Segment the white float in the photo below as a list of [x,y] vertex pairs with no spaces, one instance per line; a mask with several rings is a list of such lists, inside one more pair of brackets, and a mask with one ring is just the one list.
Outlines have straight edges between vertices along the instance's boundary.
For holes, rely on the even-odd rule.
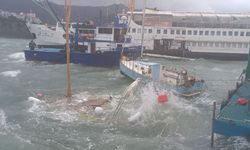
[[104,113],[104,109],[101,107],[96,107],[95,110],[94,110],[97,115],[102,115]]

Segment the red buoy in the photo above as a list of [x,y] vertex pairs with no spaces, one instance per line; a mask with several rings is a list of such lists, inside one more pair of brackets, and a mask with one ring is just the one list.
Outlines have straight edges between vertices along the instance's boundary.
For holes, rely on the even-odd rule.
[[166,94],[162,94],[164,95],[159,95],[158,98],[158,103],[164,103],[168,101],[168,95]]
[[239,98],[237,101],[238,104],[241,105],[246,105],[248,102],[248,100],[244,98]]

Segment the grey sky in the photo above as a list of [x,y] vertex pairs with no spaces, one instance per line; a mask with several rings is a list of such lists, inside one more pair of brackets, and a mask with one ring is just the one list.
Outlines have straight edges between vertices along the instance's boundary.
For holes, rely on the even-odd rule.
[[[156,7],[161,10],[166,10],[185,11],[199,11],[220,12],[250,12],[250,0],[147,0],[147,7],[153,8]],[[77,5],[94,6],[98,6],[109,5],[115,3],[122,3],[126,5],[128,0],[72,0],[72,4]],[[144,0],[136,0],[136,8],[141,8],[142,6],[142,1]],[[64,0],[49,0],[51,1],[62,4],[64,3]]]

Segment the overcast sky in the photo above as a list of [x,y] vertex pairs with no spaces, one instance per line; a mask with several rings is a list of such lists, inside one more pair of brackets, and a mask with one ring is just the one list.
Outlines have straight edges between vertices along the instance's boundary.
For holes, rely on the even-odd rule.
[[[155,7],[161,10],[180,11],[199,11],[220,12],[250,12],[250,0],[147,0],[147,7],[153,8]],[[93,6],[99,6],[108,5],[116,3],[122,3],[126,5],[128,0],[72,0],[72,4],[76,5]],[[136,0],[136,8],[141,8],[142,6],[142,1],[144,0]],[[49,0],[57,3],[64,4],[64,0]]]

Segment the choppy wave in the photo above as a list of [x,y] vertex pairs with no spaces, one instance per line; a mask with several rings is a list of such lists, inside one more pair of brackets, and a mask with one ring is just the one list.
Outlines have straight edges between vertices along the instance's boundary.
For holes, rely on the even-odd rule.
[[210,70],[220,72],[224,71],[224,70],[218,67],[215,67]]
[[6,116],[4,111],[0,109],[0,134],[5,134],[7,129]]
[[19,53],[15,53],[8,55],[8,58],[15,60],[19,62],[21,62],[25,60],[25,56],[23,52],[17,52]]
[[1,72],[0,75],[7,77],[17,77],[19,73],[20,75],[21,71],[20,70],[16,70],[14,71],[9,71]]

